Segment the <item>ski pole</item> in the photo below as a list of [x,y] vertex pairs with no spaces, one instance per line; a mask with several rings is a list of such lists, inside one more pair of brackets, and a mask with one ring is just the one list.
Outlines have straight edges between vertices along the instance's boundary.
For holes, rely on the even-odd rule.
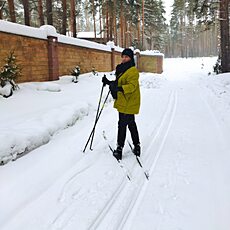
[[96,125],[99,119],[105,104],[107,100],[110,93],[110,89],[102,105],[102,107],[99,113],[98,114],[97,119],[95,121],[93,128],[91,132],[84,148],[83,152],[85,152],[87,146],[92,136],[95,131]]
[[83,152],[85,152],[87,146],[92,136],[95,131],[96,125],[99,119],[105,104],[109,95],[110,91],[109,91],[104,101],[101,109],[97,117],[97,119],[96,119],[92,130],[87,141],[84,149]]
[[[104,86],[105,86],[104,83],[102,85],[101,92],[98,105],[97,112],[95,118],[95,124],[98,116],[98,115],[100,107],[102,97]],[[95,132],[95,129],[92,135],[90,146],[90,150],[92,150],[92,146]]]

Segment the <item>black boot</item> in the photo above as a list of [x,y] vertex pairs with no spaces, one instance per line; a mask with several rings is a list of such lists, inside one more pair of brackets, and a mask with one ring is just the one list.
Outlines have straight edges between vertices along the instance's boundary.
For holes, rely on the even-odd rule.
[[134,144],[134,148],[133,151],[134,155],[138,156],[139,157],[140,157],[141,151],[140,144],[136,144],[135,146]]
[[116,150],[114,150],[113,155],[117,160],[122,160],[122,147],[118,145]]

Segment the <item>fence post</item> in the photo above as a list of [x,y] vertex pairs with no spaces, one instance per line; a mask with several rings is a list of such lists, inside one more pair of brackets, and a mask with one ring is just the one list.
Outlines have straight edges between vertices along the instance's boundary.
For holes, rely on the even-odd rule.
[[111,48],[111,71],[115,70],[115,49],[113,48]]
[[138,52],[136,52],[136,66],[139,71],[140,71],[140,53]]
[[59,74],[59,69],[58,52],[58,38],[54,36],[47,36],[48,40],[48,61],[49,75],[49,79],[50,81],[54,80],[58,80]]

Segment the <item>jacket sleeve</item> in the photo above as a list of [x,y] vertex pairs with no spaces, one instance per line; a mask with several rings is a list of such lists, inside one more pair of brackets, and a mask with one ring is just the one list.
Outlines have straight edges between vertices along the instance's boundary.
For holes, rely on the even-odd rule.
[[122,87],[125,95],[126,94],[133,93],[135,91],[139,84],[138,79],[139,81],[139,74],[137,70],[135,69],[134,69],[128,73],[127,74],[126,84],[122,85]]

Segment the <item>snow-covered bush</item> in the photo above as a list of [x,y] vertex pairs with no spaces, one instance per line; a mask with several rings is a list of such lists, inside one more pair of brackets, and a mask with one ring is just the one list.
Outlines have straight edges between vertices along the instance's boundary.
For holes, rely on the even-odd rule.
[[20,66],[16,64],[16,58],[14,54],[14,51],[11,51],[7,58],[5,59],[5,63],[3,67],[1,67],[0,72],[0,93],[2,96],[7,98],[13,94],[13,90],[19,89],[15,81],[21,74],[21,70]]
[[221,62],[221,60],[218,56],[218,58],[215,65],[213,67],[215,73],[218,74],[222,73]]
[[81,67],[77,66],[71,71],[71,75],[73,76],[72,82],[77,83],[78,81],[78,77],[80,74],[80,68]]
[[95,67],[92,67],[92,73],[94,76],[98,76],[98,73],[95,69]]
[[6,98],[11,96],[13,93],[13,89],[12,85],[8,82],[7,81],[3,87],[1,85],[0,88],[0,95],[1,95]]

